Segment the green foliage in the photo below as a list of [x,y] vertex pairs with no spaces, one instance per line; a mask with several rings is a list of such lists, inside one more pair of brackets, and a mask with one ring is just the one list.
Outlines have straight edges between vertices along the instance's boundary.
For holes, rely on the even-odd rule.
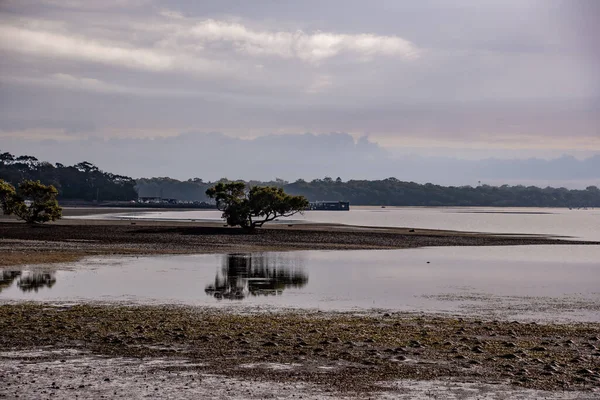
[[17,191],[9,184],[0,179],[0,195],[4,214],[15,215],[20,219],[30,224],[54,221],[61,218],[62,214],[62,209],[58,204],[56,197],[58,193],[57,189],[53,185],[47,186],[38,181],[34,181],[26,180],[21,183]]
[[499,186],[481,185],[476,187],[468,186],[442,186],[429,183],[423,184],[412,182],[401,181],[395,178],[389,178],[381,180],[350,180],[346,182],[331,182],[324,178],[308,182],[300,180],[285,186],[286,193],[297,195],[302,195],[312,201],[321,200],[339,200],[348,201],[353,205],[418,206],[474,206],[509,207],[600,207],[600,191],[592,185],[584,190],[571,190],[564,188],[525,186],[520,185],[514,186],[505,185]]
[[[505,185],[499,186],[482,185],[478,186],[444,186],[403,181],[391,177],[383,180],[366,180],[318,179],[307,181],[300,179],[292,183],[288,183],[282,180],[267,182],[254,181],[246,182],[246,187],[261,186],[274,186],[283,188],[287,194],[304,196],[311,201],[349,201],[352,205],[399,206],[475,206],[510,207],[600,207],[600,190],[595,186],[590,186],[583,190],[571,190],[564,188],[525,186],[520,185],[514,186]],[[195,200],[206,201],[205,193],[206,189],[216,184],[230,182],[225,179],[214,182],[206,182],[198,178],[186,181],[180,181],[168,178],[138,179],[138,189],[146,196],[158,196],[161,192],[166,197],[176,198],[191,201]]]
[[31,156],[20,156],[16,157],[9,153],[0,153],[0,178],[15,185],[24,180],[40,181],[45,184],[52,185],[58,189],[58,199],[92,201],[96,200],[103,201],[128,201],[137,199],[137,193],[135,189],[135,182],[132,178],[103,172],[91,163],[85,161],[72,166],[66,166],[59,163],[53,164],[40,161],[36,158]]
[[303,211],[308,207],[309,203],[303,196],[293,196],[286,194],[282,188],[270,186],[254,186],[247,190],[245,182],[220,182],[206,191],[207,196],[216,200],[217,208],[223,212],[222,216],[230,226],[239,226],[245,229],[252,230],[281,216],[287,217]]
[[14,201],[16,194],[15,188],[10,184],[1,179],[0,180],[0,205],[5,215],[12,215],[12,210],[14,206]]

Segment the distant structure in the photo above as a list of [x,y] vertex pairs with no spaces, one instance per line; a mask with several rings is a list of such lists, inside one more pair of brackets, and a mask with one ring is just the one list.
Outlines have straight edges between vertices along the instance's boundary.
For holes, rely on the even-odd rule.
[[315,202],[310,202],[309,206],[309,210],[315,210],[336,211],[350,211],[350,203],[342,201],[317,201]]
[[157,197],[139,197],[138,200],[139,203],[150,204],[167,204],[174,205],[179,203],[180,202],[176,199]]

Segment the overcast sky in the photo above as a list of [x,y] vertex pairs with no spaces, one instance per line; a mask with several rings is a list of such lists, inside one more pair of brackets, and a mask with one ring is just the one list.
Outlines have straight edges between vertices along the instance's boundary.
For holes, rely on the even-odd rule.
[[[142,151],[138,144],[148,142],[143,159],[151,163],[164,142],[210,146],[210,134],[218,133],[253,144],[253,152],[272,151],[270,141],[255,138],[284,135],[292,149],[298,135],[309,133],[319,136],[334,132],[349,134],[356,141],[354,149],[361,149],[360,138],[376,147],[379,157],[444,156],[456,158],[517,157],[558,157],[565,153],[587,158],[600,153],[600,0],[386,0],[220,1],[98,0],[0,0],[0,150],[18,152],[31,148],[39,158],[70,162],[74,158],[93,160],[109,171],[118,152],[121,173],[138,174],[145,165],[128,165],[122,159],[123,149],[131,153]],[[161,175],[200,176],[175,162],[165,165]],[[242,169],[253,161],[224,152],[221,160]],[[256,172],[263,179],[277,175],[272,164]],[[166,159],[188,149],[171,145]],[[289,156],[310,159],[310,151],[303,150]],[[331,147],[333,163],[343,149]],[[394,174],[381,170],[373,173],[383,178]],[[210,148],[198,148],[199,154],[212,152]],[[328,135],[321,138],[326,147]]]

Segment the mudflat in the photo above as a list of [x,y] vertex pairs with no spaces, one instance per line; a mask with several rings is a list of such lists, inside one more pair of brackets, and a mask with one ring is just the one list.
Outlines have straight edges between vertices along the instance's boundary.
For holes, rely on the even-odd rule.
[[[0,307],[0,343],[5,352],[0,354],[1,364],[15,366],[16,373],[2,377],[3,384],[11,383],[0,392],[9,395],[23,390],[33,395],[78,393],[79,397],[94,397],[96,390],[107,382],[118,380],[125,369],[117,365],[120,360],[134,360],[133,364],[156,360],[150,376],[139,377],[141,381],[152,386],[156,398],[173,389],[169,378],[156,382],[155,377],[185,376],[185,388],[209,374],[246,381],[315,385],[342,395],[385,391],[394,394],[394,388],[386,388],[384,384],[400,380],[474,382],[485,384],[509,384],[514,387],[551,391],[587,391],[593,399],[600,384],[600,337],[600,324],[542,324],[389,313],[358,314],[307,312],[256,312],[236,313],[212,309],[163,306],[109,306],[93,305],[55,306],[31,304],[14,304]],[[127,396],[134,382],[131,386],[123,385],[114,388],[114,395]],[[117,368],[101,368],[107,357],[115,361]],[[72,374],[78,376],[77,387],[71,387]],[[52,379],[52,385],[38,384],[47,378]],[[179,364],[164,364],[165,359]],[[177,389],[184,392],[183,384]]]
[[592,242],[569,240],[547,237],[506,235],[496,235],[477,233],[401,228],[379,228],[326,224],[274,225],[249,233],[237,228],[226,227],[217,223],[148,221],[66,219],[53,223],[33,226],[3,218],[0,222],[0,251],[4,254],[0,261],[1,266],[74,261],[88,255],[147,254],[177,254],[304,250],[398,249],[432,246],[488,246],[552,244],[599,244]]
[[[198,307],[100,305],[96,304],[58,305],[32,303],[4,303],[0,310],[0,397],[90,398],[109,397],[140,398],[296,398],[300,396],[312,398],[431,398],[432,392],[441,398],[466,398],[464,392],[523,398],[596,398],[600,385],[600,323],[542,324],[375,311],[365,314],[251,310],[239,312]],[[430,246],[472,246],[598,244],[547,237],[503,235],[401,228],[372,228],[337,225],[313,225],[273,226],[251,233],[213,223],[67,219],[51,224],[31,226],[5,218],[0,221],[0,266],[40,264],[71,261],[90,255],[209,253],[327,249],[397,249]]]

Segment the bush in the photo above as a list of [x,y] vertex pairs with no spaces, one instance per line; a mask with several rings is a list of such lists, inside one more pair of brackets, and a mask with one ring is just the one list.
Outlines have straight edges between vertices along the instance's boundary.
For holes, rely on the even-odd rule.
[[0,180],[0,199],[4,214],[9,215],[15,215],[20,219],[30,224],[41,223],[50,221],[54,221],[62,217],[62,209],[58,204],[56,197],[58,193],[57,189],[51,185],[47,186],[38,181],[34,181],[26,180],[21,183],[16,191],[12,185]]
[[217,208],[223,212],[222,216],[230,226],[240,226],[245,229],[252,230],[281,216],[286,217],[304,211],[310,205],[305,197],[288,195],[280,187],[254,186],[248,191],[244,182],[231,182],[229,183],[219,183],[206,191],[207,196],[216,200]]

